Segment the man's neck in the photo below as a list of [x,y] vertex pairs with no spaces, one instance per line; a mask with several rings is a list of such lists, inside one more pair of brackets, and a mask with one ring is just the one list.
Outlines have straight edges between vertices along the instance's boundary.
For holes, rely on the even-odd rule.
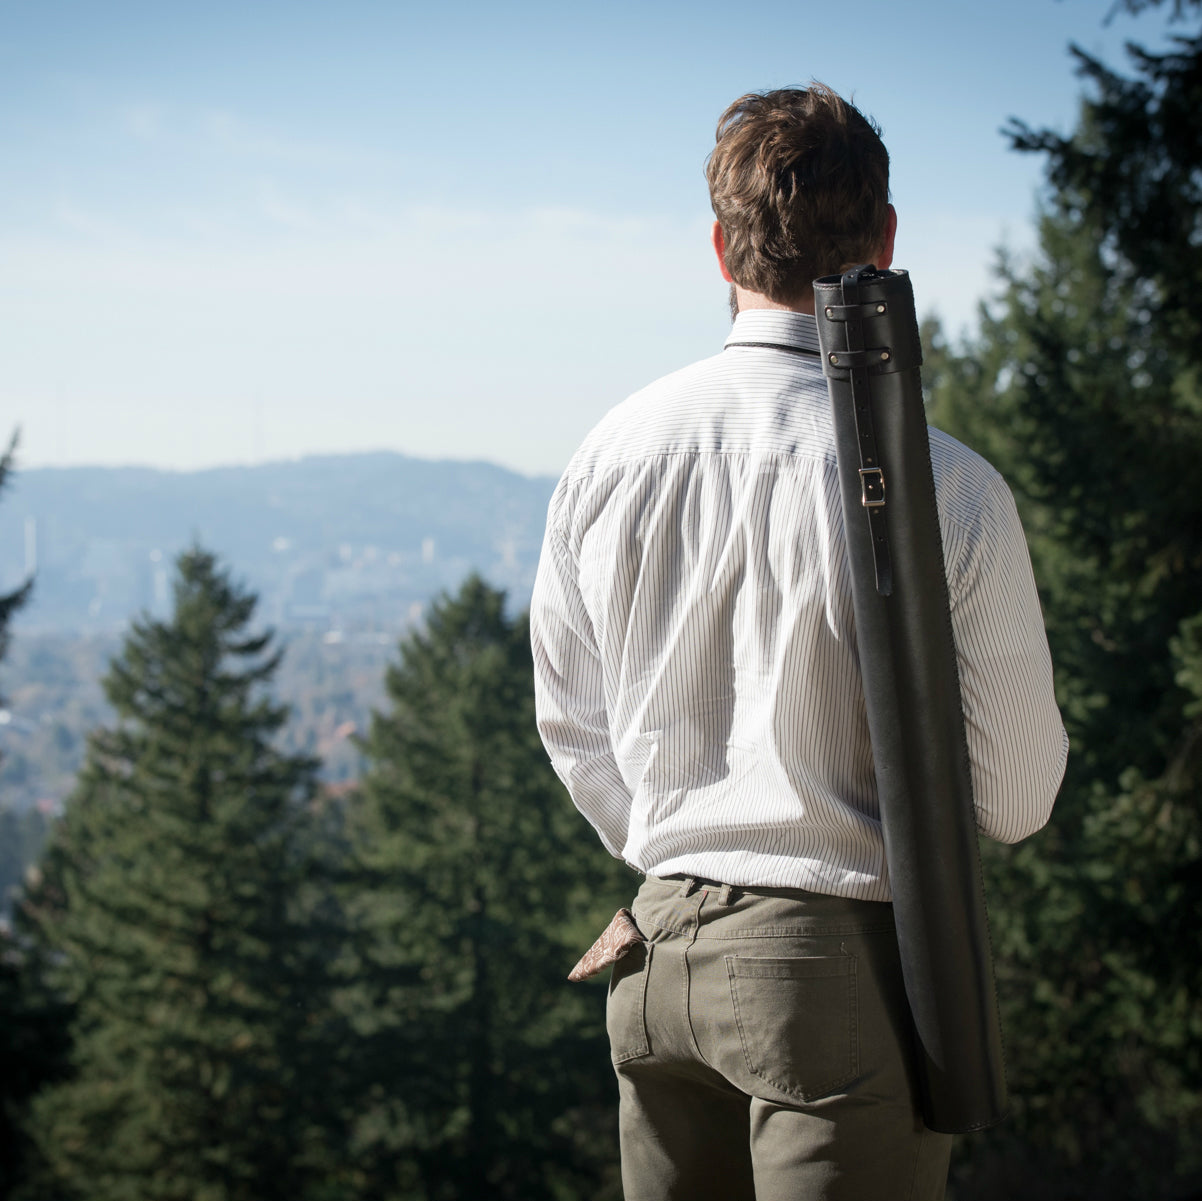
[[784,304],[773,300],[764,295],[744,289],[736,284],[732,284],[732,317],[737,313],[754,309],[773,310],[801,313],[814,315],[814,299],[812,289],[797,304]]

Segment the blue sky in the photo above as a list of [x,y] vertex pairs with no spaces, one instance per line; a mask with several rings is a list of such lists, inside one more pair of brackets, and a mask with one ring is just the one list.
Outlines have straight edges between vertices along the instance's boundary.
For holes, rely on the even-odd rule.
[[1121,66],[1124,39],[1163,45],[1165,12],[1105,20],[1111,0],[862,0],[858,3],[619,2],[597,5],[280,0],[185,2],[0,0],[0,437],[21,426],[23,465],[135,463],[182,469],[351,450],[393,449],[424,456],[493,460],[525,472],[555,474],[602,413],[648,380],[719,349],[727,327],[725,289],[710,258],[703,167],[719,112],[743,91],[823,79],[880,121],[893,161],[893,195],[900,217],[896,264],[911,270],[921,311],[936,310],[953,331],[970,326],[999,245],[1029,249],[1040,161],[1009,152],[998,131],[1010,115],[1068,130],[1080,91],[1065,48],[1071,40]]

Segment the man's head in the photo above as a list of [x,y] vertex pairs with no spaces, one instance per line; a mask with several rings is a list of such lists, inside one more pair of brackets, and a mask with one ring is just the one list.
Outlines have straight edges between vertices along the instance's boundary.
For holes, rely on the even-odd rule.
[[717,127],[717,143],[707,164],[707,179],[718,228],[714,241],[726,271],[738,287],[784,307],[801,307],[811,300],[811,280],[859,262],[876,262],[891,256],[894,219],[888,200],[888,156],[876,125],[827,87],[814,82],[807,89],[782,89],[740,97],[722,114]]

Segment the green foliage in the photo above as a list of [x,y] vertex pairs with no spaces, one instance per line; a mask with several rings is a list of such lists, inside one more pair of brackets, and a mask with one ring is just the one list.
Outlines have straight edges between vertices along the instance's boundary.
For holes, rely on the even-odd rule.
[[1202,125],[1197,118],[1202,99],[1202,33],[1174,37],[1171,51],[1154,55],[1132,45],[1127,48],[1139,75],[1135,78],[1123,77],[1074,45],[1078,73],[1087,80],[1093,96],[1085,103],[1077,130],[1067,138],[1014,121],[1009,131],[1017,149],[1047,154],[1049,179],[1061,204],[1078,210],[1094,232],[1130,266],[1137,278],[1154,283],[1161,302],[1157,316],[1161,340],[1195,353],[1202,330],[1202,316],[1198,315],[1196,286],[1202,275],[1202,243],[1199,239],[1199,213],[1202,209]]
[[[115,719],[90,739],[78,786],[19,917],[29,935],[0,993],[31,1012],[24,1039],[71,1028],[74,1073],[34,1099],[25,1126],[37,1139],[24,1190],[54,1196],[608,1196],[617,1193],[614,1082],[602,1030],[604,987],[568,985],[565,974],[632,887],[626,870],[606,855],[559,785],[536,736],[527,625],[504,617],[503,596],[474,579],[431,611],[426,630],[408,639],[387,678],[388,713],[375,716],[369,739],[348,747],[344,725],[358,715],[380,649],[308,641],[283,686],[305,702],[288,727],[265,690],[279,685],[278,654],[247,632],[254,601],[229,584],[207,555],[186,556],[172,621],[139,623],[113,664],[105,688]],[[332,897],[346,848],[340,808],[312,811],[313,763],[286,750],[323,732],[347,769],[370,762],[362,797],[350,800],[357,856]],[[22,698],[42,711],[76,674],[83,649],[38,645],[40,692]],[[33,1089],[13,1086],[10,1111],[15,1119]]]
[[352,907],[362,939],[350,972],[349,1006],[377,1085],[360,1124],[356,1154],[386,1196],[461,1197],[597,1196],[614,1187],[614,1088],[602,1029],[604,997],[600,989],[569,985],[565,974],[627,896],[629,873],[605,854],[556,781],[535,730],[531,656],[526,619],[506,619],[503,595],[472,576],[457,595],[433,604],[424,630],[407,638],[386,680],[390,710],[375,717],[363,748],[370,762],[353,828],[359,868]]
[[1202,330],[1195,299],[1202,290],[1202,148],[1196,116],[1202,96],[1202,37],[1180,38],[1167,56],[1132,51],[1138,78],[1126,80],[1077,52],[1092,89],[1076,133],[1069,139],[1015,125],[1016,146],[1048,154],[1052,193],[1040,223],[1040,254],[1031,266],[1002,262],[1003,295],[972,344],[957,351],[935,344],[928,380],[932,418],[991,457],[1015,487],[1040,582],[1061,703],[1073,745],[1066,782],[1049,830],[1020,847],[984,849],[1016,1116],[1009,1127],[971,1141],[952,1179],[958,1197],[1183,1197],[1202,1191],[1202,1157],[1195,1135],[1202,1118],[1202,966],[1195,951],[1202,914],[1202,763],[1199,755],[1202,709],[1202,496],[1195,485],[1202,446]]
[[[6,804],[8,798],[0,798],[0,1193],[7,1198],[18,1180],[29,1145],[20,1126],[24,1106],[39,1087],[61,1074],[65,1052],[63,1033],[64,1008],[40,989],[27,950],[11,936],[5,916],[11,892],[23,874],[29,855],[44,837],[44,817],[36,811],[18,813]],[[0,661],[8,651],[9,623],[15,613],[29,598],[33,580],[27,580],[20,588],[0,596]],[[6,451],[0,454],[0,493],[5,488],[18,438],[15,433]]]
[[0,926],[0,1197],[13,1197],[21,1180],[30,1145],[22,1120],[31,1097],[43,1086],[64,1076],[69,1048],[66,1032],[70,1008],[43,986],[44,968],[5,926]]
[[1175,685],[1168,646],[1179,625],[1195,608],[1201,558],[1195,536],[1202,503],[1193,485],[1193,464],[1202,435],[1202,414],[1192,365],[1159,337],[1154,289],[1125,263],[1111,262],[1078,214],[1052,211],[1041,219],[1041,260],[1024,275],[1005,267],[1006,292],[1001,313],[986,317],[979,342],[965,358],[935,373],[931,420],[959,433],[1001,467],[1018,495],[1045,600],[1050,633],[1069,727],[1100,723],[1109,733],[1076,746],[1073,771],[1114,775],[1132,761],[1148,769],[1165,756],[1184,697]]
[[337,1077],[347,1033],[332,1009],[330,963],[340,943],[325,887],[313,760],[278,753],[272,743],[286,717],[263,693],[278,663],[268,636],[247,633],[256,600],[238,589],[205,551],[193,550],[180,557],[172,620],[135,624],[104,685],[119,722],[93,735],[84,769],[21,914],[35,945],[55,966],[50,981],[74,1008],[72,1077],[36,1096],[27,1125],[40,1153],[30,1187],[55,1197],[306,1197],[341,1188]]

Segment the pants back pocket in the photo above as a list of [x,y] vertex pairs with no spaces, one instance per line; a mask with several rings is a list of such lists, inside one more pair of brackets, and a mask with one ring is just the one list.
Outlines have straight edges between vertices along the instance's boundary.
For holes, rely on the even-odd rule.
[[753,1077],[790,1101],[810,1102],[836,1091],[859,1074],[858,1015],[855,956],[842,955],[786,958],[725,957],[735,1017],[747,1069]]
[[613,965],[608,995],[606,1021],[611,1047],[611,1057],[614,1064],[646,1055],[650,1052],[647,1034],[645,997],[653,950],[653,944],[641,942],[632,945],[629,951]]

